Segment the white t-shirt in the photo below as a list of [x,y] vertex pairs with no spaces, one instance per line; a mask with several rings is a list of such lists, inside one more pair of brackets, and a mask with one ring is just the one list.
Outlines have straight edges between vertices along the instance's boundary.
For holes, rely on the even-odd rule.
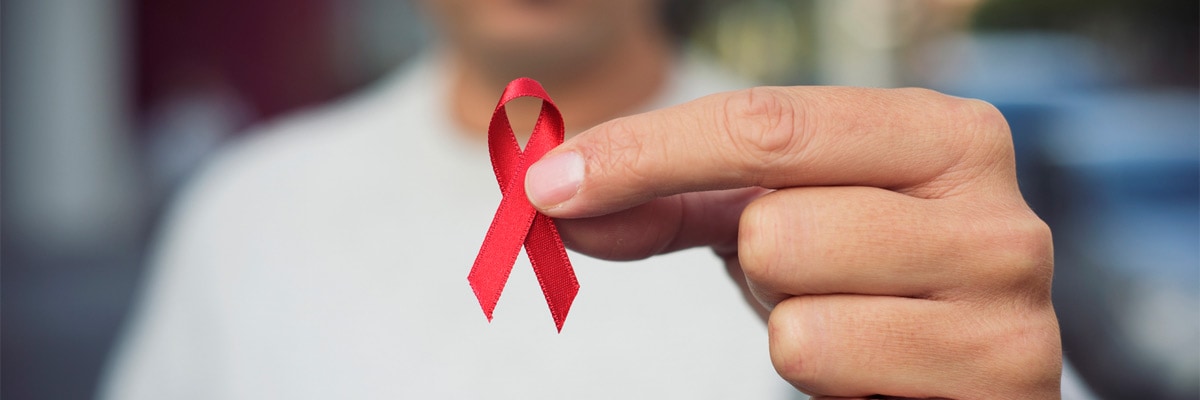
[[[581,288],[560,335],[525,256],[520,256],[489,324],[465,279],[500,199],[482,133],[465,134],[449,118],[445,66],[437,56],[427,56],[368,91],[342,102],[273,124],[223,154],[190,186],[167,221],[154,256],[141,303],[101,392],[110,399],[383,399],[416,398],[624,399],[628,398],[751,399],[794,398],[799,395],[777,376],[770,363],[765,326],[745,302],[719,260],[707,249],[693,249],[638,262],[616,263],[570,254]],[[695,62],[681,61],[653,108],[664,107],[715,92],[741,88],[742,82]]]
[[[776,375],[769,360],[765,327],[744,301],[718,259],[706,249],[693,249],[631,263],[606,262],[571,253],[581,288],[560,335],[527,260],[519,257],[489,325],[465,279],[500,199],[482,133],[466,134],[449,119],[445,64],[429,54],[359,96],[270,125],[223,154],[191,186],[173,210],[160,237],[139,307],[102,385],[100,397],[113,400],[210,399],[589,399],[758,399],[805,398]],[[743,87],[747,84],[695,61],[683,60],[676,66],[670,82],[650,108],[661,108],[709,94]],[[1068,363],[1064,376],[1064,399],[1092,399]]]

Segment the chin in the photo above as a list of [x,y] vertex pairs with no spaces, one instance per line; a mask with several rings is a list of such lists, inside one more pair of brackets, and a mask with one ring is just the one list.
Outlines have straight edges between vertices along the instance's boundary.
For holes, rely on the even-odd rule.
[[606,53],[609,48],[617,44],[617,30],[610,26],[554,23],[537,26],[530,25],[478,35],[465,49],[473,53],[473,57],[487,63],[489,67],[505,78],[521,76],[543,76],[557,72],[562,73],[594,61],[594,58]]
[[622,35],[627,35],[644,14],[652,10],[644,0],[430,0],[425,3],[440,21],[441,28],[468,57],[485,64],[496,72],[498,77],[546,75],[584,65],[616,45]]
[[565,40],[563,36],[558,36],[553,40],[535,39],[503,41],[493,41],[474,50],[475,57],[486,64],[496,78],[507,80],[522,76],[527,76],[542,80],[556,80],[563,75],[571,75],[573,71],[579,71],[589,63],[595,62],[595,58],[603,54],[605,41],[592,38]]

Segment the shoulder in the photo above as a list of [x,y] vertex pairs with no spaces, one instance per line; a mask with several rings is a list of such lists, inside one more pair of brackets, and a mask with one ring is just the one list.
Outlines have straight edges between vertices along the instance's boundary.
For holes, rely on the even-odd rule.
[[218,182],[234,183],[243,180],[275,180],[281,172],[292,177],[296,172],[320,167],[322,162],[368,140],[371,134],[387,129],[394,113],[387,113],[388,109],[402,110],[405,99],[401,92],[405,77],[392,76],[373,86],[335,102],[295,113],[251,128],[215,156],[206,166],[197,179],[197,185],[202,187]]
[[428,122],[428,102],[421,97],[428,94],[430,65],[426,60],[418,60],[348,97],[255,126],[227,145],[205,164],[177,196],[166,221],[166,234],[171,235],[187,230],[185,236],[208,230],[223,230],[230,220],[260,220],[335,195],[338,190],[348,186],[347,177],[370,179],[362,175],[389,169],[388,163],[404,162],[405,133],[418,132],[415,126]]

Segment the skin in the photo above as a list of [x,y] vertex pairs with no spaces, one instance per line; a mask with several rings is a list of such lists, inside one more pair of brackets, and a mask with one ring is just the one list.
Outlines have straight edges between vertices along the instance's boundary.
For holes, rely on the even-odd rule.
[[[607,120],[643,109],[662,90],[674,58],[674,50],[657,17],[658,2],[641,0],[428,0],[421,4],[433,18],[446,44],[443,48],[450,64],[452,83],[450,90],[451,109],[460,126],[485,141],[488,123],[496,102],[497,90],[513,79],[524,76],[536,79],[550,92],[561,109],[571,111],[563,115],[568,133],[577,132]],[[524,135],[531,131],[541,103],[532,99],[517,99],[506,106],[516,133]]]
[[[459,123],[483,137],[498,88],[521,74],[541,80],[564,112],[569,132],[593,125],[532,165],[525,184],[531,203],[556,220],[566,244],[579,252],[607,259],[630,260],[697,246],[711,247],[767,321],[772,362],[782,378],[815,398],[863,398],[878,395],[913,398],[992,399],[1058,399],[1062,360],[1057,321],[1050,300],[1053,254],[1049,229],[1027,206],[1017,188],[1011,136],[1004,118],[989,104],[918,89],[891,90],[823,87],[759,88],[713,95],[679,106],[612,120],[648,102],[661,88],[674,54],[654,15],[657,3],[638,0],[443,0],[425,2],[447,40],[454,80],[450,94]],[[515,130],[528,131],[539,104],[509,104]]]
[[[1026,399],[1058,398],[1061,364],[1059,330],[1049,295],[1054,261],[1049,228],[1029,209],[1018,191],[1010,133],[1002,114],[985,102],[952,97],[921,89],[894,90],[826,87],[758,88],[709,96],[683,105],[605,122],[567,141],[530,168],[525,185],[533,205],[556,219],[566,242],[577,251],[609,259],[637,259],[688,247],[711,246],[768,314],[771,359],[778,373],[800,390],[817,398],[862,398],[879,394],[907,398]],[[577,183],[561,172],[573,158],[584,168]]]

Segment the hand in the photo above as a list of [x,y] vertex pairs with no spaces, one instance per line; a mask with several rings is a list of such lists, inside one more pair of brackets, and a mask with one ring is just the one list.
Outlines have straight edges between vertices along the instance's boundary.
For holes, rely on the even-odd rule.
[[1010,134],[1001,113],[985,102],[950,97],[923,89],[759,88],[710,96],[676,107],[609,121],[570,139],[530,168],[525,189],[536,208],[556,219],[565,241],[575,250],[606,259],[634,259],[694,246],[711,246],[767,313],[771,358],[778,373],[797,388],[816,397],[862,397],[881,395],[917,398],[994,399],[1058,398],[1062,349],[1050,295],[1053,258],[1049,228],[1028,208],[1018,190]]

